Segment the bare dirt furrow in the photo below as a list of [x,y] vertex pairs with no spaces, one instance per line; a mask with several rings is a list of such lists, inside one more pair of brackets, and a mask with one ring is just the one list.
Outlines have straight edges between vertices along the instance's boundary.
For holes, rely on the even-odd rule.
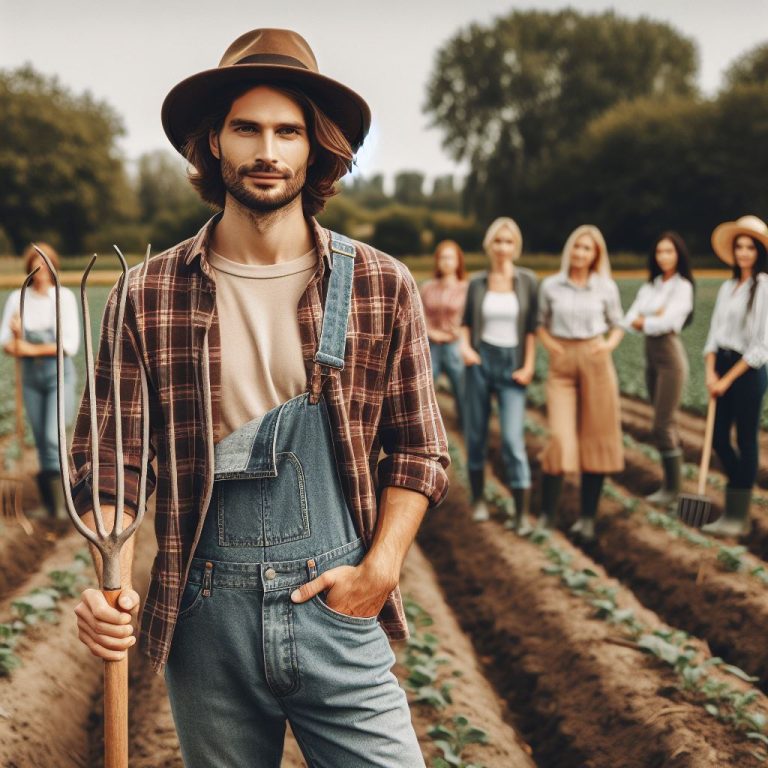
[[[760,678],[760,686],[768,691],[768,645],[764,642],[768,634],[768,588],[748,573],[725,571],[717,559],[717,546],[706,550],[674,537],[650,523],[642,511],[629,514],[616,502],[604,497],[600,504],[596,542],[588,548],[589,554],[631,589],[642,602],[670,623],[707,640],[713,652]],[[647,492],[652,470],[648,459],[627,450],[627,470],[609,480],[628,497]],[[567,478],[561,504],[558,526],[565,532],[577,518],[579,511],[578,478]],[[529,434],[526,438],[534,481],[533,510],[539,509],[540,467],[538,457],[546,439]],[[503,476],[504,469],[499,447],[498,425],[491,423],[489,458],[499,476]],[[527,414],[532,421],[544,425],[544,419],[537,411]],[[445,413],[451,416],[450,404],[441,402]]]
[[[76,641],[72,611],[78,599],[72,598],[60,602],[61,613],[59,624],[43,623],[29,630],[16,650],[24,666],[16,670],[13,677],[0,679],[0,764],[9,768],[27,768],[35,766],[75,766],[89,768],[86,732],[92,709],[92,696],[101,679],[101,665]],[[6,621],[10,614],[10,602],[35,587],[45,585],[49,571],[71,565],[75,555],[83,546],[81,537],[73,533],[60,540],[50,554],[24,584],[23,589],[8,596],[0,605],[0,616]]]
[[[669,673],[636,651],[610,642],[611,627],[593,618],[593,612],[583,601],[564,590],[558,579],[541,573],[548,562],[537,545],[508,533],[496,521],[478,525],[470,520],[466,492],[454,479],[448,501],[428,514],[418,539],[438,571],[443,588],[450,597],[465,630],[469,633],[501,693],[520,716],[524,736],[532,746],[537,765],[555,768],[633,768],[642,766],[693,767],[755,764],[746,741],[702,715],[702,710],[680,696]],[[622,590],[621,605],[632,608],[650,626],[660,626],[658,619]],[[553,536],[558,545],[570,550],[580,567],[591,567],[603,578],[603,570],[568,544],[558,533]]]

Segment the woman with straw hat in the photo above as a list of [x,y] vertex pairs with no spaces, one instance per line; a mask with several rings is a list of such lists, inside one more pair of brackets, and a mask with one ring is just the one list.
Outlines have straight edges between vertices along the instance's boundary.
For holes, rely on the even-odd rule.
[[[728,479],[723,517],[704,529],[717,535],[733,536],[748,532],[749,526],[749,508],[758,465],[758,437],[763,399],[768,381],[766,370],[768,352],[768,226],[756,216],[743,216],[737,220],[719,225],[712,234],[712,246],[718,257],[732,268],[732,277],[724,282],[718,293],[704,350],[706,369],[706,383],[710,396],[718,399],[713,438],[713,447],[723,465]],[[732,445],[731,436],[734,425],[736,432],[736,446]]]
[[585,540],[594,539],[594,520],[606,473],[621,471],[624,466],[620,421],[618,381],[611,354],[625,334],[620,324],[623,316],[618,288],[612,279],[606,244],[599,228],[584,224],[571,233],[563,249],[560,272],[542,281],[539,297],[539,338],[549,354],[549,369],[546,388],[550,440],[542,455],[542,501],[539,525],[543,527],[551,525],[556,514],[565,472],[581,472],[581,502],[580,519],[570,530]]
[[646,380],[649,398],[655,411],[652,430],[653,440],[661,454],[664,477],[662,487],[646,498],[649,502],[664,505],[674,504],[680,491],[682,459],[676,416],[689,371],[688,360],[679,335],[682,328],[690,323],[693,315],[694,285],[688,250],[681,236],[675,232],[667,231],[658,237],[649,255],[649,279],[641,287],[623,322],[625,330],[643,334],[645,338]]
[[535,357],[535,333],[537,318],[537,282],[533,273],[514,264],[522,252],[522,234],[516,222],[509,217],[500,217],[490,225],[483,240],[483,247],[490,260],[490,269],[476,276],[470,281],[462,327],[462,355],[466,368],[465,437],[467,446],[469,475],[473,505],[473,519],[479,523],[490,517],[483,497],[488,428],[492,397],[495,393],[499,404],[499,417],[505,478],[511,490],[515,508],[514,516],[507,524],[519,533],[526,533],[531,479],[524,438],[526,388],[533,378]]

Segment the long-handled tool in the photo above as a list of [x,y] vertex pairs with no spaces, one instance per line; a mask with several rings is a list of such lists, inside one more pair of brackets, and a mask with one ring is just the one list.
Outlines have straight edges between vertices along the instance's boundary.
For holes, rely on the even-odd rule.
[[703,446],[698,481],[697,494],[679,494],[677,514],[679,518],[688,525],[699,528],[716,520],[721,514],[713,508],[711,499],[705,494],[706,484],[711,456],[716,406],[716,398],[710,397],[708,405]]
[[[99,496],[99,429],[95,394],[93,353],[86,288],[87,279],[97,256],[92,257],[81,280],[81,302],[83,317],[86,387],[90,411],[91,464],[93,496],[92,503],[96,531],[84,524],[78,515],[73,501],[69,479],[64,394],[64,361],[59,277],[52,263],[42,250],[34,246],[50,271],[55,288],[57,366],[57,410],[60,468],[66,508],[76,528],[102,555],[102,591],[111,607],[116,607],[122,588],[121,580],[120,553],[124,544],[135,532],[143,519],[146,505],[146,480],[149,449],[149,404],[147,380],[144,370],[140,371],[142,402],[142,455],[136,516],[130,525],[123,531],[125,477],[123,471],[122,415],[120,397],[121,340],[127,295],[127,263],[119,248],[114,247],[122,267],[122,275],[117,285],[118,298],[113,327],[111,407],[114,414],[116,478],[114,523],[110,532],[105,529]],[[128,768],[128,659],[120,661],[104,661],[104,722],[105,768]]]
[[[15,383],[15,442],[14,449],[16,453],[15,460],[9,461],[8,451],[5,456],[5,465],[0,472],[0,516],[7,518],[14,518],[28,536],[34,532],[32,526],[23,509],[23,486],[26,475],[24,456],[24,440],[25,434],[21,360],[17,355],[14,361]],[[25,281],[20,297],[21,336],[23,340],[23,314],[26,289],[31,282],[32,275],[28,275]]]

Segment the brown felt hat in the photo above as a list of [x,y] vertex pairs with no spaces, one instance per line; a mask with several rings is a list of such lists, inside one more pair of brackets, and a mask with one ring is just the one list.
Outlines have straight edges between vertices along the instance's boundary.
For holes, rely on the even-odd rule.
[[734,262],[733,246],[736,238],[741,235],[746,235],[760,241],[768,250],[768,227],[765,222],[753,215],[745,215],[734,221],[726,222],[718,226],[713,232],[711,240],[712,246],[718,257],[727,264],[732,266]]
[[168,93],[162,106],[161,117],[164,130],[174,147],[180,152],[188,136],[198,125],[211,99],[224,87],[243,83],[284,85],[296,88],[315,101],[330,119],[337,124],[355,149],[360,147],[370,127],[370,109],[362,97],[344,85],[319,73],[316,59],[307,41],[296,32],[280,29],[258,29],[243,34],[229,46],[216,69],[206,70],[183,80]]

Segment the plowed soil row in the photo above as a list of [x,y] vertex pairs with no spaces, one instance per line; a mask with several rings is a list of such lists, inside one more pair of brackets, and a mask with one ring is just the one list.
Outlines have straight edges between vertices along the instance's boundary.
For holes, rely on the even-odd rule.
[[[748,765],[756,764],[747,741],[705,715],[702,709],[684,698],[675,687],[674,674],[639,652],[610,642],[615,630],[593,617],[594,610],[562,586],[556,577],[543,575],[542,570],[549,563],[539,547],[504,530],[496,521],[480,524],[471,522],[467,495],[454,475],[448,501],[428,514],[418,539],[440,574],[440,580],[481,656],[485,656],[497,688],[519,715],[522,732],[533,747],[537,765],[555,768],[613,768]],[[659,618],[639,604],[635,598],[616,584],[621,607],[631,608],[647,627],[662,627]],[[575,568],[590,568],[606,579],[605,572],[555,531],[552,541],[572,554]]]
[[[101,768],[102,764],[102,666],[78,643],[74,631],[74,599],[62,600],[60,624],[42,624],[27,633],[17,650],[23,664],[10,679],[0,679],[0,762],[4,768]],[[429,630],[439,637],[441,652],[460,675],[454,679],[453,705],[441,713],[422,705],[413,707],[413,721],[428,760],[440,753],[426,733],[438,721],[460,713],[487,732],[491,744],[468,751],[470,758],[491,768],[535,768],[529,752],[508,722],[510,715],[480,671],[480,665],[439,590],[432,568],[415,547],[406,563],[402,586],[433,617],[434,625]],[[182,764],[163,679],[153,673],[145,656],[133,651],[130,661],[131,768],[181,768]],[[71,531],[52,544],[47,558],[35,561],[23,584],[0,604],[0,617],[3,621],[10,614],[10,600],[48,582],[45,575],[52,569],[70,564],[84,543],[79,535]],[[149,518],[139,533],[134,570],[138,591],[145,590],[155,547]],[[288,735],[282,768],[299,768],[306,765],[293,739]],[[395,670],[402,679],[407,670],[399,666]]]
[[[641,511],[629,515],[618,502],[602,497],[599,510],[596,542],[588,548],[589,554],[636,594],[641,601],[668,622],[694,635],[705,638],[713,652],[760,678],[760,687],[768,689],[768,588],[747,573],[725,571],[717,561],[717,548],[705,549],[676,538],[650,523]],[[621,475],[611,478],[611,482],[627,496],[641,496],[651,488],[653,476],[658,478],[658,467],[641,453],[626,449],[627,467]],[[577,518],[579,513],[578,477],[566,479],[557,525],[565,532]],[[526,438],[534,485],[532,509],[539,509],[540,467],[538,456],[546,439],[529,434]],[[489,459],[497,474],[503,477],[504,469],[500,452],[498,426],[494,419],[490,429]],[[452,403],[446,398],[441,398],[441,407],[448,424],[454,424]],[[527,417],[542,426],[546,422],[538,411],[530,410]]]

